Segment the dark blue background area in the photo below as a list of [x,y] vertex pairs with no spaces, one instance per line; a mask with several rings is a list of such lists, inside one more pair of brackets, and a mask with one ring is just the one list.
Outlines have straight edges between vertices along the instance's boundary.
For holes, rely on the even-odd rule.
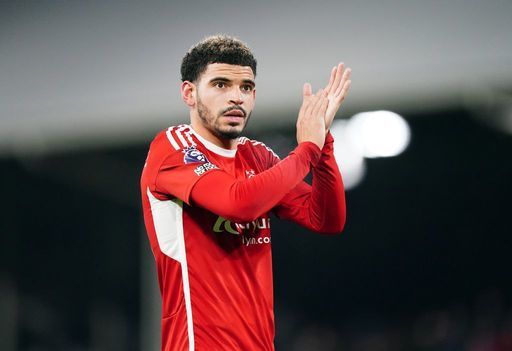
[[[308,325],[328,326],[343,337],[346,349],[358,349],[352,342],[356,335],[393,328],[399,329],[400,349],[414,349],[406,331],[422,315],[430,311],[460,309],[467,324],[473,324],[483,299],[494,296],[499,306],[496,329],[505,323],[512,302],[510,218],[512,137],[482,125],[462,110],[409,118],[412,134],[410,147],[398,157],[367,160],[367,174],[362,184],[347,193],[348,222],[343,235],[330,237],[311,233],[295,225],[272,218],[275,296],[278,350],[298,350],[292,340]],[[6,158],[0,161],[2,203],[0,274],[17,288],[19,312],[19,345],[24,351],[36,346],[46,350],[66,350],[71,346],[87,348],[91,335],[91,312],[99,305],[122,315],[127,333],[126,350],[138,350],[141,308],[140,300],[141,250],[149,250],[149,245],[140,238],[142,225],[138,181],[148,145],[137,145],[131,147],[33,157]],[[261,136],[254,132],[251,137],[261,139],[270,146],[288,145],[277,151],[282,156],[293,147],[294,130],[279,130]],[[461,334],[471,334],[472,326],[465,326]],[[274,135],[285,135],[279,140],[273,140]]]

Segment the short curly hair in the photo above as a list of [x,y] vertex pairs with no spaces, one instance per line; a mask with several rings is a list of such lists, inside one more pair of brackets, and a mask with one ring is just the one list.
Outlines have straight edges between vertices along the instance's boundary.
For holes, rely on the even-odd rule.
[[254,75],[256,76],[256,70],[257,62],[248,46],[237,38],[225,35],[216,35],[207,37],[191,47],[184,57],[181,64],[181,77],[182,81],[188,81],[195,82],[206,69],[209,63],[221,63],[251,67]]

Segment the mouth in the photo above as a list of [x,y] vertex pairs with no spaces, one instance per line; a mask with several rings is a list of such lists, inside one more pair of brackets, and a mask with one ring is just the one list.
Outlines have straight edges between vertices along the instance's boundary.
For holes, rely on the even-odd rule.
[[236,117],[240,118],[240,117],[244,118],[245,116],[245,112],[241,110],[237,109],[234,109],[229,111],[225,113],[224,112],[224,116],[229,117]]
[[227,122],[227,124],[233,127],[238,126],[240,126],[244,124],[244,121],[245,117],[230,115],[225,115],[223,116]]

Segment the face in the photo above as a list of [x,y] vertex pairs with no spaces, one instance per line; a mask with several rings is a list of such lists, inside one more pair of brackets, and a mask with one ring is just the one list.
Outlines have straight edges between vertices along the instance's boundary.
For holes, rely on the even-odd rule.
[[255,86],[253,70],[250,67],[227,64],[214,63],[208,65],[206,71],[202,73],[197,83],[197,95],[196,104],[197,114],[201,122],[202,126],[217,137],[224,139],[235,139],[240,135],[247,124],[254,107],[255,99]]

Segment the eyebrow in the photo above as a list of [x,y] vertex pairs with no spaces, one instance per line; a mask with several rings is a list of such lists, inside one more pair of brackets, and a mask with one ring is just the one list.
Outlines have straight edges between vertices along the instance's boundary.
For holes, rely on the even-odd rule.
[[[215,77],[210,80],[210,83],[217,82],[228,82],[226,83],[233,81],[229,79],[224,77]],[[248,84],[254,87],[256,85],[254,81],[250,79],[244,79],[242,82],[246,84]]]

